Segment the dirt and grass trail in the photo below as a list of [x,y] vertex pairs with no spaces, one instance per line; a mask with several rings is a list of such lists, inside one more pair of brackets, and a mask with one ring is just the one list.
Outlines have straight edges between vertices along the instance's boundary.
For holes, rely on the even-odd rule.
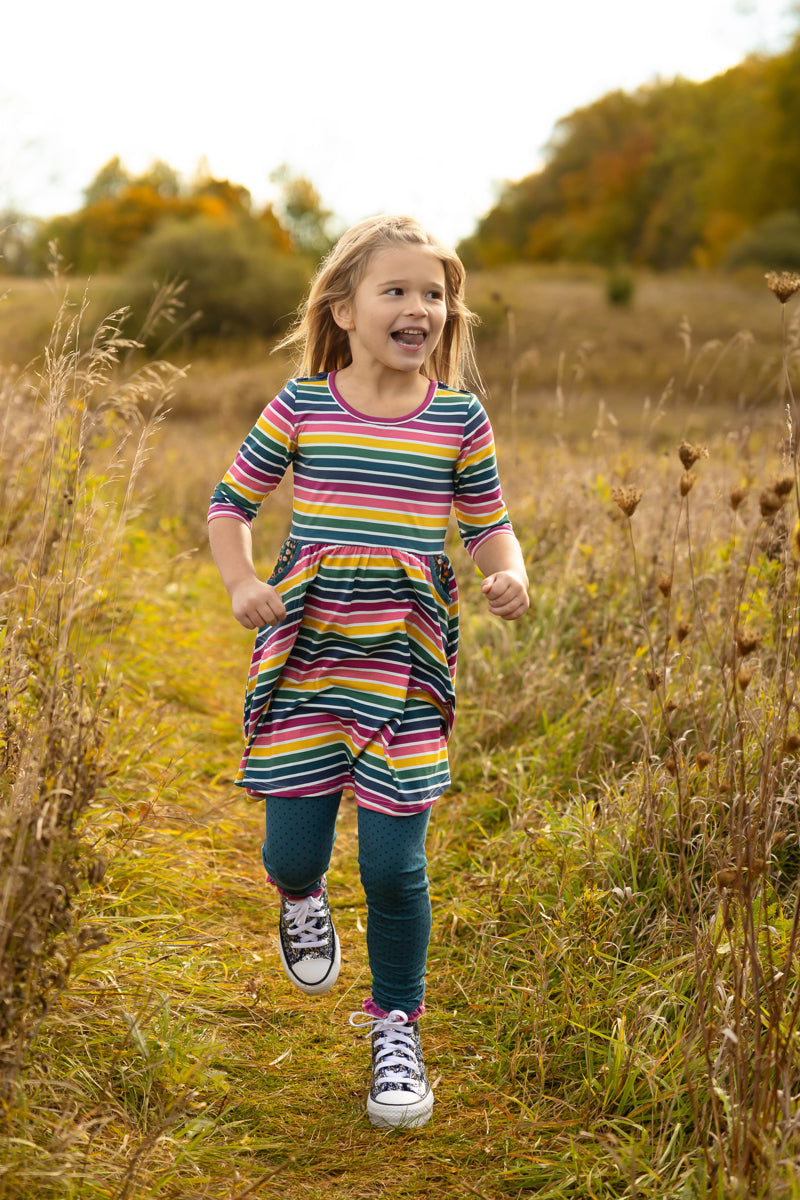
[[191,1195],[173,1145],[189,1138],[193,1145],[183,1156],[204,1178],[202,1195],[327,1197],[499,1195],[495,1178],[518,1126],[521,1106],[492,1083],[492,1042],[503,999],[488,1008],[463,985],[450,951],[454,914],[446,899],[452,889],[435,849],[451,841],[459,801],[442,801],[431,831],[434,931],[429,969],[429,1014],[424,1023],[426,1058],[436,1093],[435,1117],[425,1130],[395,1136],[373,1130],[364,1112],[369,1079],[369,1043],[347,1021],[370,990],[364,935],[366,914],[358,876],[354,802],[343,802],[329,884],[333,915],[342,944],[343,968],[334,992],[315,1000],[293,989],[280,968],[277,945],[277,905],[259,860],[264,814],[230,784],[240,747],[239,712],[251,636],[238,629],[207,553],[166,581],[155,577],[151,594],[141,598],[124,649],[129,694],[142,693],[154,719],[137,733],[128,769],[152,776],[132,810],[94,904],[112,942],[84,963],[68,1004],[120,1008],[131,1027],[129,1046],[107,1068],[128,1081],[125,1102],[139,1109],[142,1153],[131,1158],[130,1195],[158,1195],[158,1161],[171,1181],[165,1195]]

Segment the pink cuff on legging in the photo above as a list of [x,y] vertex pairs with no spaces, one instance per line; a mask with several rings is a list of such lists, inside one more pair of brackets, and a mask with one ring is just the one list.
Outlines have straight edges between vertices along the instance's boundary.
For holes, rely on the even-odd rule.
[[[388,1017],[389,1013],[378,1006],[372,997],[369,997],[363,1001],[363,1010],[367,1014],[380,1019],[384,1019]],[[425,1013],[425,1006],[423,1001],[414,1011],[407,1014],[407,1021],[412,1022],[416,1021]]]
[[306,898],[310,896],[317,898],[323,894],[323,887],[321,886],[306,895],[299,895],[287,892],[283,889],[267,873],[266,878],[268,883],[276,888],[279,893],[291,901],[298,901]]

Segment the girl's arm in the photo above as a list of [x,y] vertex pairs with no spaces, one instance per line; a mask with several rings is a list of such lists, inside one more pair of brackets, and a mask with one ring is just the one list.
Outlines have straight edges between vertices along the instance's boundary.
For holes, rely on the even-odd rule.
[[234,616],[246,629],[255,629],[267,625],[275,625],[287,614],[279,594],[273,587],[258,578],[252,558],[252,539],[249,525],[234,518],[219,516],[209,522],[209,540],[213,558],[230,597]]
[[523,615],[529,608],[529,582],[522,552],[516,537],[509,532],[496,534],[483,543],[474,553],[474,561],[485,578],[481,585],[481,592],[489,599],[489,612],[506,620],[513,620]]

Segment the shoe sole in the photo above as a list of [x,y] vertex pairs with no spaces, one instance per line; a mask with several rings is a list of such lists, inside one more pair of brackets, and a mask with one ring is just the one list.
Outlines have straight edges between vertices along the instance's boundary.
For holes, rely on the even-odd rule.
[[392,1129],[406,1129],[422,1127],[431,1117],[434,1105],[434,1097],[431,1089],[418,1103],[410,1105],[399,1105],[393,1106],[374,1101],[370,1095],[367,1101],[367,1111],[370,1121],[375,1128]]
[[285,957],[282,944],[279,938],[279,948],[282,967],[287,977],[297,989],[309,995],[323,995],[332,989],[339,975],[341,963],[341,957],[340,944],[334,928],[331,925],[334,944],[334,958],[325,977],[316,984],[310,984],[297,978]]

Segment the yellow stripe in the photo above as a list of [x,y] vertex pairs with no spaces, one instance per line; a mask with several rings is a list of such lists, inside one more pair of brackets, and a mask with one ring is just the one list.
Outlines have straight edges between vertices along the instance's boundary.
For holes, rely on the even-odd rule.
[[422,568],[413,563],[404,562],[392,555],[376,554],[368,549],[363,555],[337,554],[335,544],[326,545],[321,561],[317,560],[299,572],[292,571],[290,581],[292,585],[317,575],[320,566],[324,566],[325,572],[340,572],[347,575],[349,571],[360,566],[366,559],[371,569],[379,570],[400,569],[411,579],[421,582],[426,582],[427,578]]
[[256,428],[267,436],[269,440],[279,442],[285,449],[290,450],[294,447],[291,439],[279,426],[266,421],[262,415],[256,423]]
[[[392,762],[400,769],[422,766],[438,765],[446,760],[446,754],[442,751],[434,751],[412,755],[403,755],[395,751],[390,757]],[[362,753],[363,757],[385,761],[386,757],[385,749],[377,740],[367,744]]]
[[237,496],[242,497],[254,503],[260,503],[264,498],[263,492],[259,491],[253,491],[247,488],[239,481],[227,474],[222,482],[227,485],[234,491]]
[[479,463],[485,460],[491,458],[494,452],[494,447],[490,444],[478,449],[460,461],[460,469]]
[[332,747],[340,743],[345,743],[353,754],[357,753],[352,739],[346,732],[337,730],[319,734],[304,735],[300,733],[294,733],[291,738],[284,741],[265,745],[254,742],[249,751],[249,757],[263,758],[286,754],[293,754],[299,749],[311,749],[321,747]]
[[377,510],[367,506],[363,508],[313,504],[305,504],[295,496],[294,507],[297,512],[306,515],[332,516],[349,520],[368,520],[370,524],[397,526],[397,515],[403,515],[407,525],[437,528],[442,526],[443,514],[428,516],[416,513],[409,513],[403,509],[402,503],[398,501],[398,508],[394,513]]
[[380,699],[397,698],[404,699],[406,695],[406,687],[392,687],[383,680],[356,680],[349,676],[339,678],[333,674],[303,682],[297,682],[293,680],[281,679],[281,692],[316,692],[333,687],[339,687],[346,691],[357,691],[374,695],[377,694]]
[[373,438],[360,433],[356,440],[352,435],[323,432],[317,435],[304,430],[297,439],[299,448],[318,446],[343,445],[353,448],[363,448],[368,451],[373,449],[373,442],[383,450],[417,455],[421,457],[447,458],[456,459],[458,450],[457,444],[451,447],[406,441],[388,440],[377,435]]

